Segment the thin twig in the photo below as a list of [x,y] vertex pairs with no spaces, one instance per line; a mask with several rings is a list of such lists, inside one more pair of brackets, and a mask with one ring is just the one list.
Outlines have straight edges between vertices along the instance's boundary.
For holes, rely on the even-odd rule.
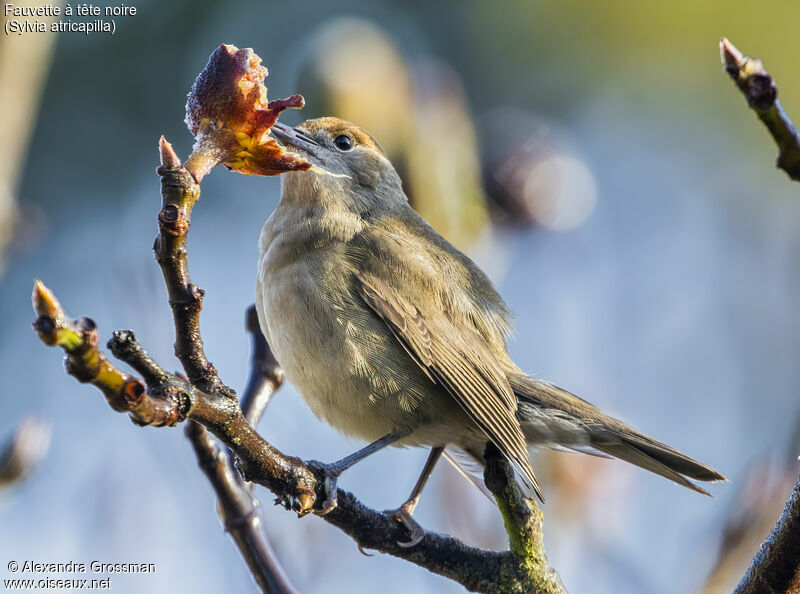
[[218,500],[218,510],[226,530],[232,537],[262,592],[274,594],[292,594],[296,592],[277,560],[275,555],[263,533],[258,501],[243,482],[241,477],[231,464],[228,454],[217,446],[202,425],[191,420],[187,425],[185,432],[193,446],[198,460],[198,464],[215,490]]
[[[181,362],[191,384],[208,393],[216,393],[235,398],[235,392],[220,382],[215,366],[206,357],[199,331],[199,319],[204,291],[191,282],[188,271],[186,241],[192,210],[200,194],[199,186],[191,175],[183,166],[169,143],[162,136],[159,144],[161,164],[158,170],[162,184],[162,207],[158,216],[159,234],[155,241],[153,249],[157,261],[161,268],[167,290],[176,330],[175,354]],[[167,171],[172,173],[168,175],[161,174]]]
[[779,149],[777,166],[782,169],[795,181],[800,181],[800,134],[792,121],[786,113],[777,97],[778,89],[773,77],[767,73],[759,59],[749,57],[740,52],[727,38],[722,38],[720,42],[721,59],[726,72],[731,76],[746,98],[748,103],[768,129]]
[[241,401],[244,416],[253,427],[257,426],[273,394],[280,388],[284,381],[285,375],[275,358],[260,328],[257,313],[255,306],[251,304],[246,313],[246,329],[250,333],[252,342],[251,352],[250,373]]
[[[187,426],[185,433],[193,447],[200,467],[209,480],[217,495],[219,513],[226,531],[230,533],[256,581],[264,592],[278,594],[294,594],[295,590],[279,563],[262,529],[258,500],[252,493],[252,484],[245,482],[234,465],[232,456],[219,448],[203,426],[191,420]],[[243,413],[252,426],[256,426],[272,395],[282,384],[283,376],[259,328],[255,309],[252,305],[246,312],[246,327],[252,338],[250,366],[250,376],[242,399]]]
[[[52,292],[41,281],[36,281],[33,293],[33,306],[38,316],[33,325],[42,341],[51,346],[60,346],[65,352],[66,371],[80,382],[93,384],[101,390],[112,409],[118,412],[129,412],[132,419],[137,424],[155,426],[172,425],[186,418],[188,400],[180,397],[185,391],[181,383],[176,382],[157,397],[147,393],[144,384],[141,380],[122,371],[109,362],[98,347],[99,336],[95,322],[85,317],[74,320],[69,318]],[[153,376],[144,380],[152,383],[168,375],[148,357],[148,364],[141,367]]]

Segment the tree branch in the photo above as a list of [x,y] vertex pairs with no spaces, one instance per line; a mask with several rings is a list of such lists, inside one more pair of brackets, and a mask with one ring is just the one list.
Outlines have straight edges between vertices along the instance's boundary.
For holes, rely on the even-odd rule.
[[[325,501],[324,481],[300,459],[283,454],[255,431],[239,404],[234,391],[221,382],[215,369],[205,356],[198,323],[203,292],[190,282],[185,246],[192,208],[201,194],[197,183],[162,137],[161,148],[162,207],[159,216],[159,236],[154,249],[168,288],[176,330],[176,353],[185,368],[189,380],[168,373],[147,355],[130,331],[116,331],[108,345],[115,357],[135,368],[148,386],[141,389],[135,405],[120,386],[140,382],[105,363],[112,371],[102,376],[92,375],[92,383],[100,387],[115,410],[127,410],[140,424],[159,424],[159,417],[148,423],[139,408],[171,411],[171,423],[188,418],[204,426],[237,456],[242,478],[267,487],[277,496],[277,501],[302,516],[321,508],[318,502]],[[416,547],[407,548],[398,544],[408,538],[405,529],[390,514],[365,507],[351,493],[338,489],[338,506],[323,518],[349,535],[359,546],[396,556],[456,581],[471,590],[485,592],[560,592],[541,548],[540,515],[531,511],[507,513],[506,524],[515,547],[513,551],[493,552],[466,545],[455,538],[428,532]],[[282,378],[263,350],[261,364],[276,371],[271,380],[251,377],[245,403],[249,419],[258,420],[271,393],[270,383],[277,386]],[[231,478],[211,449],[197,437],[201,464],[221,497],[241,497],[241,489],[231,489]],[[508,465],[498,464],[493,472],[497,480],[504,475],[506,487],[496,495],[501,506],[516,510],[524,499],[515,484],[514,472]],[[91,352],[94,359],[102,358],[94,341],[72,330],[73,341],[50,340],[50,335],[38,330],[46,344],[62,346],[73,359],[77,353]],[[69,328],[71,323],[60,308],[48,317],[38,310],[37,326]],[[240,517],[249,517],[247,499],[236,500]],[[264,338],[252,332],[257,347]],[[108,374],[115,380],[106,383]]]
[[728,39],[722,38],[720,42],[721,59],[725,70],[731,77],[745,96],[749,105],[768,129],[779,149],[777,166],[782,169],[795,181],[800,181],[800,134],[777,98],[778,90],[773,77],[767,73],[760,60],[743,55]]
[[129,412],[132,419],[136,424],[153,426],[172,425],[185,418],[189,403],[185,396],[185,382],[179,380],[167,386],[166,378],[171,377],[145,354],[140,348],[141,368],[146,374],[144,380],[165,387],[156,397],[147,393],[142,381],[120,370],[110,363],[98,348],[99,336],[96,325],[90,318],[83,317],[76,320],[69,319],[52,292],[40,281],[36,281],[33,293],[33,307],[38,316],[33,325],[42,341],[51,346],[60,346],[65,352],[66,371],[80,382],[93,384],[102,391],[110,407],[117,412]]
[[292,594],[296,592],[278,562],[262,531],[258,500],[253,495],[231,463],[229,455],[218,447],[202,425],[191,420],[187,425],[185,432],[195,451],[199,466],[206,476],[217,494],[218,502],[218,511],[226,531],[231,535],[261,590],[266,593],[283,594]]
[[[203,426],[191,420],[187,425],[185,433],[193,447],[200,467],[216,492],[218,500],[218,511],[226,531],[230,533],[255,579],[263,591],[276,594],[294,594],[295,590],[277,560],[261,527],[261,519],[258,499],[253,496],[251,484],[245,482],[234,466],[230,455],[218,447]],[[283,372],[278,366],[259,328],[255,309],[252,305],[246,312],[246,327],[252,338],[250,375],[243,398],[243,413],[252,426],[256,426],[272,395],[283,383]]]
[[[91,382],[103,392],[110,406],[116,411],[128,411],[135,422],[142,425],[172,425],[186,417],[189,406],[189,394],[194,390],[185,380],[167,372],[146,354],[131,332],[116,332],[108,345],[114,354],[134,367],[147,382],[151,392],[146,392],[142,381],[119,370],[108,361],[98,347],[99,338],[95,324],[89,319],[70,320],[53,293],[37,280],[34,290],[34,307],[39,317],[33,325],[46,344],[65,348],[68,372],[81,381]],[[199,465],[216,491],[220,504],[220,511],[226,530],[230,532],[263,592],[286,594],[294,592],[261,532],[257,501],[229,462],[228,456],[217,448],[202,426],[192,422],[187,426],[187,434],[195,449]],[[271,376],[262,383],[252,378],[250,384],[259,389],[250,397],[254,402],[263,401],[271,394],[268,386],[280,386],[280,381]],[[252,375],[263,374],[261,370],[269,368],[262,364],[268,349],[254,349],[253,362],[257,364]],[[1,466],[11,469],[19,465],[10,463],[19,456],[8,455],[9,463]]]
[[[186,239],[193,207],[200,195],[200,189],[194,178],[183,166],[171,146],[162,136],[159,145],[162,165],[157,171],[161,175],[162,191],[162,207],[158,216],[159,234],[155,240],[153,250],[156,259],[161,268],[167,290],[176,330],[175,354],[181,362],[191,384],[206,392],[235,397],[234,392],[220,381],[216,369],[206,357],[199,331],[199,319],[204,291],[190,281],[187,262]],[[172,175],[164,175],[168,170]]]
[[250,374],[241,401],[244,416],[253,427],[257,426],[272,396],[283,384],[285,375],[275,358],[261,330],[255,306],[251,304],[246,313],[246,330],[250,333],[252,342],[251,351]]

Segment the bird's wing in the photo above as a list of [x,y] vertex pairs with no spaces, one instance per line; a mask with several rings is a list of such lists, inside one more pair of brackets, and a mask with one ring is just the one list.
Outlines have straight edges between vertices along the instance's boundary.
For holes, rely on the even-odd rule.
[[519,472],[525,484],[543,498],[529,459],[526,441],[516,417],[517,400],[506,377],[482,336],[471,328],[457,328],[445,314],[425,318],[414,304],[378,278],[361,273],[356,273],[361,298],[380,317],[411,356],[433,381],[443,386],[469,416]]

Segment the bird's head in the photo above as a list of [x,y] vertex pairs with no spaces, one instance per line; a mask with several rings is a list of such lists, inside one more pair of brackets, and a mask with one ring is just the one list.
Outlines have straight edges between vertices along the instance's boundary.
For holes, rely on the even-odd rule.
[[406,201],[399,178],[394,168],[373,136],[354,124],[334,117],[323,117],[306,121],[295,128],[277,123],[271,129],[272,134],[291,151],[300,154],[313,164],[313,168],[306,172],[291,172],[283,175],[283,195],[300,194],[292,197],[306,201],[312,197],[307,194],[312,193],[314,197],[348,201],[353,209],[363,210]]

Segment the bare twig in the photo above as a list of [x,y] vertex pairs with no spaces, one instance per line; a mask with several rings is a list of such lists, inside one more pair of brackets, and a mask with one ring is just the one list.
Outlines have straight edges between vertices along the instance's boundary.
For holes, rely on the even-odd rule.
[[[256,581],[264,592],[279,594],[293,594],[295,590],[279,563],[261,527],[261,519],[258,500],[252,495],[252,485],[245,482],[234,466],[232,457],[218,447],[203,426],[190,420],[185,432],[194,449],[199,466],[209,480],[217,495],[219,513],[226,531],[230,533]],[[252,337],[250,376],[242,399],[244,416],[252,426],[256,426],[272,395],[283,383],[283,375],[259,328],[255,309],[252,305],[246,312],[246,326]]]
[[738,481],[740,485],[738,495],[731,508],[723,528],[716,560],[698,594],[708,594],[732,591],[741,579],[744,571],[751,563],[755,554],[774,526],[776,517],[780,514],[786,503],[786,498],[796,481],[797,457],[795,445],[787,457],[773,453],[759,457],[751,463],[743,480]]
[[[162,138],[160,144],[162,171],[172,171],[174,176],[162,175],[162,209],[159,215],[159,234],[154,247],[169,293],[176,329],[176,354],[182,363],[191,383],[200,389],[225,397],[236,395],[220,381],[216,370],[206,357],[199,331],[199,316],[203,294],[189,279],[185,244],[192,209],[199,195],[199,187],[194,182],[195,176],[189,179],[171,145]],[[226,529],[232,536],[260,587],[266,592],[290,592],[294,591],[276,560],[262,532],[257,508],[258,502],[233,466],[231,457],[219,450],[201,425],[191,422],[186,432],[195,451],[199,465],[215,489],[219,502],[219,509]],[[243,401],[245,419],[253,427],[257,424],[272,394],[282,384],[283,376],[260,331],[254,308],[247,315],[247,327],[253,338],[251,370]]]
[[726,71],[731,76],[745,96],[749,105],[768,129],[779,148],[778,167],[782,169],[795,181],[800,181],[800,134],[790,118],[786,113],[777,97],[778,91],[773,77],[766,72],[760,60],[743,55],[728,39],[722,38],[720,42],[721,59]]
[[[161,268],[168,294],[176,330],[175,354],[181,362],[191,384],[206,392],[213,392],[230,397],[235,397],[234,392],[220,381],[216,369],[206,357],[199,331],[199,319],[204,291],[190,281],[187,262],[186,239],[193,207],[200,195],[200,189],[194,178],[183,166],[169,143],[161,136],[160,145],[161,166],[158,171],[162,176],[162,207],[158,217],[159,233],[153,248],[156,259]],[[163,175],[168,170],[172,175]]]
[[50,442],[50,425],[41,419],[32,417],[23,421],[5,447],[0,453],[0,489],[23,480],[28,476],[48,450]]
[[256,581],[264,593],[292,594],[296,591],[291,585],[262,531],[258,502],[247,487],[238,472],[234,469],[227,453],[218,448],[203,426],[191,420],[187,425],[185,432],[193,446],[198,460],[198,464],[212,485],[218,497],[218,510],[226,531],[230,533]]
[[260,328],[256,309],[253,304],[246,312],[246,328],[252,339],[250,370],[248,381],[241,399],[244,416],[253,427],[257,426],[273,394],[280,388],[284,381],[285,375],[275,358]]
[[[184,419],[188,408],[188,401],[180,395],[185,391],[179,382],[168,391],[155,397],[147,393],[141,380],[121,371],[108,361],[98,347],[99,337],[96,325],[91,319],[84,317],[74,321],[68,317],[52,292],[40,282],[36,280],[33,293],[33,305],[38,317],[33,325],[43,342],[51,346],[61,346],[65,352],[65,361],[67,372],[79,381],[92,383],[102,391],[112,409],[119,412],[129,412],[132,420],[138,424],[155,426],[172,425]],[[168,374],[159,368],[149,366],[148,371],[153,374],[160,374],[165,378]]]

